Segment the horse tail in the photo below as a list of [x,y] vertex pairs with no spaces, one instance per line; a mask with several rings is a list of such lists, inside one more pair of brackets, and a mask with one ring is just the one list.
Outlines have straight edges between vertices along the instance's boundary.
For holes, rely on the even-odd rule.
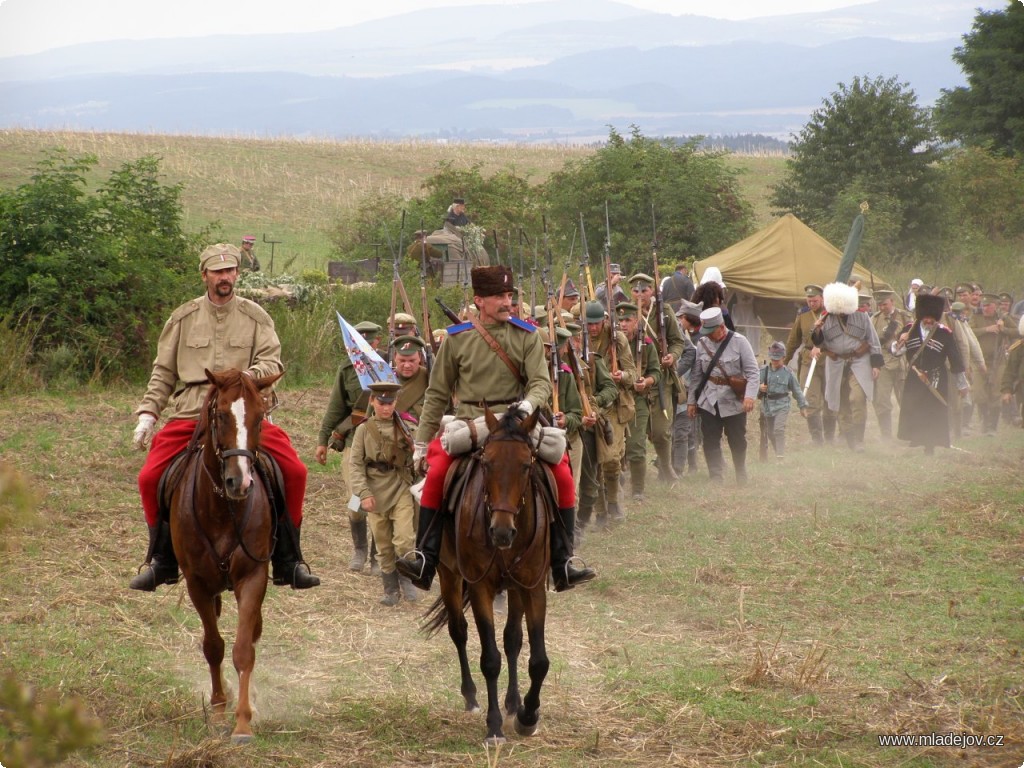
[[[432,637],[448,625],[450,616],[442,596],[439,596],[423,615],[424,622],[419,629],[429,637]],[[462,606],[464,611],[468,606],[470,598],[469,593],[468,583],[463,580],[462,585]]]

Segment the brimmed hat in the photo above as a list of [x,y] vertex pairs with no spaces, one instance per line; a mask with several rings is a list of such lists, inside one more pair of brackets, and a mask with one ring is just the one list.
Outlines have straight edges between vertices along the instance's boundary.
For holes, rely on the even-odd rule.
[[780,360],[784,358],[786,350],[784,344],[779,341],[775,341],[769,346],[768,353],[770,359],[775,360]]
[[597,301],[587,302],[585,309],[585,321],[588,323],[596,323],[604,320],[606,313],[604,305]]
[[398,354],[403,354],[410,355],[419,353],[425,346],[425,341],[417,336],[409,335],[404,335],[396,338],[393,343],[394,351]]
[[704,336],[711,334],[716,329],[724,324],[724,318],[720,307],[712,307],[702,311],[699,316],[701,323],[700,334]]
[[511,269],[503,265],[473,267],[471,271],[471,283],[475,295],[486,297],[514,291],[513,276]]
[[383,403],[388,404],[393,403],[397,400],[397,395],[402,386],[398,383],[386,381],[372,382],[369,387],[372,397]]
[[920,294],[917,298],[915,305],[915,317],[920,320],[926,317],[930,317],[936,320],[941,320],[945,309],[945,300],[942,296],[930,294]]
[[237,246],[225,243],[220,243],[209,246],[203,250],[200,256],[200,267],[201,271],[209,270],[214,271],[238,267],[240,260],[240,251]]

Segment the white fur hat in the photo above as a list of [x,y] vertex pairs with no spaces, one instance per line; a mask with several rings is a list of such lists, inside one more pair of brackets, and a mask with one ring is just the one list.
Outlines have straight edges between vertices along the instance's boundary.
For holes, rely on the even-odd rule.
[[721,285],[723,289],[726,287],[722,274],[719,268],[714,266],[708,266],[704,272],[700,280],[700,284],[702,285],[710,281],[714,281]]
[[829,283],[823,289],[823,298],[826,311],[832,314],[850,314],[857,311],[859,304],[859,294],[857,288],[843,283]]

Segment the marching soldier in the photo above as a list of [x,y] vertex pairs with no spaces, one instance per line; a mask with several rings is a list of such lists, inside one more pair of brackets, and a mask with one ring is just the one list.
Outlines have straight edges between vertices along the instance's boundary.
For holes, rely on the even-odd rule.
[[630,422],[625,444],[625,456],[630,468],[632,501],[643,501],[647,468],[646,447],[651,418],[651,394],[656,388],[662,374],[653,340],[639,329],[638,310],[635,304],[623,302],[615,308],[619,326],[629,342],[629,348],[638,374],[633,385],[635,416]]
[[[363,390],[352,361],[346,353],[341,362],[332,389],[328,405],[321,424],[315,456],[316,461],[322,465],[326,464],[328,447],[342,452],[341,471],[346,490],[351,493],[351,478],[347,448],[351,446],[355,428],[365,415],[368,404],[368,393]],[[361,572],[366,563],[369,548],[365,511],[349,509],[349,520],[353,546],[353,554],[349,569]],[[353,326],[375,350],[379,345],[381,326],[368,321],[363,321]],[[377,575],[376,569],[371,562],[371,575]]]
[[[413,497],[409,491],[413,478],[411,437],[394,408],[401,385],[391,382],[375,382],[370,385],[369,401],[374,414],[356,427],[351,446],[350,471],[352,495],[357,496],[372,529],[374,541],[378,543],[384,593],[381,605],[396,606],[403,594],[395,564],[398,556],[411,550],[415,546]],[[404,593],[408,601],[415,602],[418,597],[411,583]]]
[[[566,328],[556,326],[555,330],[559,355],[558,386],[558,412],[552,412],[553,398],[544,406],[544,411],[553,426],[565,430],[575,487],[578,495],[580,478],[580,466],[582,459],[582,441],[580,431],[583,415],[582,401],[570,367],[564,362],[568,353],[568,345],[573,333]],[[545,346],[545,353],[550,366],[553,353],[548,328],[543,326],[538,329]],[[577,528],[579,518],[577,514]]]
[[[809,415],[807,419],[808,427],[814,445],[833,442],[836,428],[836,416],[825,406],[825,372],[820,350],[811,339],[814,326],[823,315],[823,288],[815,283],[804,286],[806,306],[800,309],[793,324],[786,342],[786,361],[791,360],[794,353],[800,352],[799,358],[798,379],[808,401]],[[809,386],[807,379],[813,360],[817,360]]]
[[998,309],[999,300],[997,295],[985,292],[980,299],[980,311],[970,317],[970,325],[977,337],[983,353],[987,369],[987,374],[976,377],[971,390],[974,401],[980,412],[981,424],[984,434],[996,434],[1001,410],[1001,394],[1000,389],[1007,348],[1017,337],[1015,324],[1004,320]]
[[837,413],[841,431],[851,449],[857,452],[863,452],[867,402],[873,399],[875,380],[882,365],[882,358],[878,337],[869,317],[858,309],[859,300],[857,288],[840,283],[831,283],[824,290],[825,315],[816,321],[811,340],[825,355],[825,398],[827,409]]
[[[658,388],[650,391],[650,437],[656,451],[660,482],[673,482],[678,479],[674,469],[672,457],[673,425],[676,406],[682,399],[682,386],[676,371],[676,365],[686,347],[678,322],[668,303],[663,303],[663,316],[661,321],[665,329],[666,347],[664,356],[660,356],[661,376]],[[653,338],[655,345],[659,344],[656,321],[652,314],[656,305],[655,296],[656,288],[654,278],[639,272],[630,278],[634,299],[638,307],[642,330]],[[663,405],[658,389],[664,389]]]
[[874,294],[878,310],[872,317],[872,323],[879,338],[883,361],[878,378],[875,382],[875,394],[872,402],[882,438],[889,441],[892,437],[892,400],[894,396],[897,404],[901,402],[903,382],[905,378],[905,357],[892,355],[891,344],[898,337],[905,325],[913,321],[912,315],[896,306],[897,294],[890,290],[878,290]]
[[[606,440],[603,429],[598,432],[596,444],[598,464],[600,468],[605,499],[605,513],[598,515],[598,524],[604,524],[608,519],[621,520],[623,515],[620,505],[620,465],[625,453],[626,428],[636,415],[634,387],[638,377],[627,339],[621,331],[617,331],[613,341],[604,305],[597,301],[587,302],[584,312],[591,350],[609,363],[609,373],[617,389],[616,403],[608,415],[611,441]],[[611,349],[614,344],[616,365],[611,367]]]
[[[592,415],[582,417],[579,434],[582,445],[582,458],[578,483],[579,494],[576,533],[577,547],[582,541],[583,532],[591,521],[594,509],[600,498],[602,485],[599,443],[605,444],[604,431],[606,427],[611,431],[610,420],[616,418],[615,411],[618,399],[618,389],[601,354],[591,351],[589,361],[581,361]],[[576,335],[582,331],[582,327],[577,325],[567,326]],[[571,342],[578,351],[575,337]]]

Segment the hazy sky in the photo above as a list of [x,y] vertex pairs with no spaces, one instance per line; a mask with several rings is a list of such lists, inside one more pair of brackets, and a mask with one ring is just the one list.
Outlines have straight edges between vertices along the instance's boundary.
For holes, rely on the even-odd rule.
[[[116,39],[195,36],[226,33],[301,32],[335,28],[420,9],[485,4],[518,5],[507,0],[378,0],[374,2],[321,0],[0,0],[0,57],[37,52],[76,43]],[[618,0],[624,4],[644,9],[679,15],[688,13],[731,19],[825,10],[864,3],[870,0]]]

